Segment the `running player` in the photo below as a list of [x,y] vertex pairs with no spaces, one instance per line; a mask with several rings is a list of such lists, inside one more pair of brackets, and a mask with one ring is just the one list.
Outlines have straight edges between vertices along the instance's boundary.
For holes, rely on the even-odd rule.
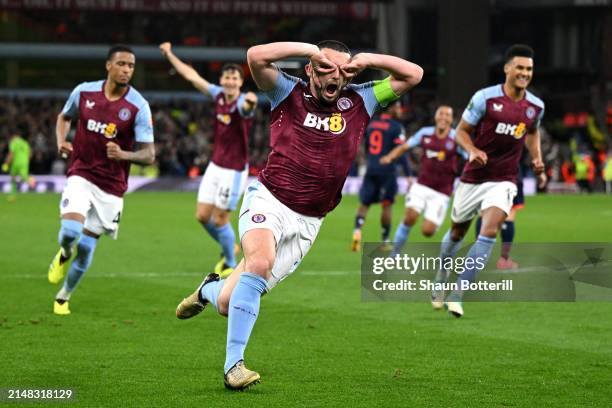
[[434,116],[435,126],[424,127],[420,129],[405,143],[397,147],[387,155],[381,158],[381,163],[389,163],[401,156],[411,148],[420,147],[423,152],[417,181],[411,185],[406,197],[406,208],[404,221],[398,227],[395,234],[392,256],[399,253],[407,240],[411,229],[418,219],[419,215],[423,212],[425,218],[420,229],[425,237],[432,237],[444,220],[456,177],[457,167],[457,154],[466,154],[455,142],[455,131],[451,127],[453,119],[453,109],[447,105],[440,105],[437,109]]
[[248,174],[248,138],[258,98],[252,91],[245,94],[240,92],[244,79],[244,73],[242,67],[236,64],[226,64],[221,68],[220,86],[211,83],[200,76],[194,68],[181,61],[172,51],[171,43],[165,42],[160,45],[160,50],[181,76],[188,81],[198,90],[214,99],[216,116],[215,125],[213,155],[200,184],[197,200],[196,218],[213,239],[221,245],[222,257],[215,267],[215,272],[224,277],[228,276],[236,265],[235,252],[235,234],[230,222],[230,214],[236,207],[245,188]]
[[[372,120],[368,126],[365,136],[365,149],[367,157],[367,169],[359,193],[360,203],[355,220],[351,249],[359,252],[361,245],[361,232],[370,205],[381,201],[382,207],[381,218],[382,242],[388,243],[391,226],[392,208],[398,188],[396,170],[396,165],[384,165],[380,163],[380,158],[391,151],[394,147],[405,142],[405,129],[399,121],[402,114],[402,107],[400,102],[396,101],[388,107],[388,111],[380,115],[376,120]],[[404,169],[408,168],[405,155],[403,163]]]
[[[510,270],[517,269],[519,266],[517,262],[510,257],[511,250],[515,235],[516,228],[515,224],[517,213],[525,207],[525,201],[523,187],[523,166],[519,165],[519,173],[517,177],[517,194],[514,198],[512,207],[510,213],[500,228],[501,248],[501,253],[495,267],[500,270]],[[482,224],[482,219],[480,216],[476,222],[475,234],[477,240]]]
[[[469,153],[469,159],[465,166],[456,192],[451,215],[452,225],[442,240],[440,258],[444,261],[458,251],[473,218],[480,212],[483,220],[478,238],[466,256],[476,261],[479,257],[482,262],[472,262],[479,265],[488,262],[498,231],[511,210],[513,199],[517,192],[516,180],[522,148],[526,145],[541,186],[546,180],[540,145],[539,125],[544,113],[544,102],[526,90],[533,76],[533,49],[525,45],[514,45],[507,50],[504,68],[506,78],[504,83],[479,90],[475,93],[466,109],[456,130],[456,142]],[[452,315],[459,317],[463,316],[462,290],[451,291],[444,304]],[[458,286],[463,281],[473,281],[479,269],[472,267],[466,269],[457,279]],[[432,304],[435,309],[443,300],[443,293],[435,290],[432,294]],[[436,282],[446,282],[450,271],[441,269],[436,276]]]
[[[59,234],[60,249],[49,267],[48,278],[51,283],[58,283],[65,275],[73,255],[73,259],[62,287],[56,295],[53,309],[56,314],[65,315],[70,313],[69,304],[70,297],[83,275],[91,265],[98,238],[104,233],[116,240],[123,207],[123,196],[127,189],[127,182],[131,163],[152,164],[155,158],[151,112],[147,101],[129,83],[135,68],[135,57],[131,48],[116,44],[109,49],[106,62],[107,78],[99,81],[82,83],[73,90],[61,113],[57,116],[56,133],[58,150],[61,155],[70,158],[67,182],[60,201],[61,227]],[[73,143],[68,142],[66,138],[73,120],[76,120],[76,133]],[[136,143],[141,145],[139,150],[133,151]]]
[[9,152],[2,167],[4,172],[9,172],[11,179],[11,189],[8,197],[8,201],[12,202],[16,200],[16,196],[18,189],[18,182],[27,182],[32,187],[34,187],[34,179],[29,176],[29,164],[32,153],[28,141],[20,136],[21,135],[14,134],[9,141]]
[[[244,352],[259,312],[260,296],[271,289],[295,270],[314,242],[325,215],[336,207],[341,198],[341,191],[371,117],[379,108],[397,99],[421,80],[422,68],[403,59],[387,55],[363,53],[352,56],[345,44],[330,40],[315,45],[305,43],[285,42],[255,46],[248,50],[247,59],[256,83],[271,101],[271,149],[266,166],[261,172],[258,180],[249,185],[240,212],[239,227],[244,257],[232,275],[227,280],[219,280],[216,275],[208,275],[195,292],[182,301],[177,308],[177,316],[184,319],[199,314],[209,302],[223,315],[228,315],[228,325],[224,383],[230,389],[243,389],[259,380],[260,375],[244,366]],[[308,83],[279,71],[274,62],[291,57],[304,57],[310,60],[306,67]],[[353,77],[366,68],[382,69],[390,74],[386,79],[357,85],[349,84]]]

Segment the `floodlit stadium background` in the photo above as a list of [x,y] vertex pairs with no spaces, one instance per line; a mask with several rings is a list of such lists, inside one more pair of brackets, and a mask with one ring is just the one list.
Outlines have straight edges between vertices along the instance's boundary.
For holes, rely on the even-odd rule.
[[[610,406],[612,396],[608,382],[612,375],[611,303],[483,303],[470,306],[470,316],[455,322],[431,311],[428,303],[360,303],[359,258],[349,247],[364,159],[361,155],[345,186],[346,198],[326,220],[317,242],[298,271],[262,301],[263,312],[247,352],[253,365],[262,368],[264,383],[245,395],[228,395],[222,388],[220,370],[225,344],[225,320],[211,314],[198,321],[178,322],[173,315],[176,304],[218,260],[218,251],[193,218],[197,185],[210,157],[213,118],[211,102],[178,76],[158,51],[159,42],[172,41],[177,55],[213,83],[217,81],[223,61],[245,63],[245,49],[254,44],[286,40],[312,42],[336,38],[355,50],[395,54],[420,64],[425,69],[424,81],[403,98],[408,134],[431,122],[437,101],[451,103],[457,119],[476,90],[503,81],[502,56],[507,46],[526,42],[535,49],[535,73],[530,89],[547,103],[542,128],[542,147],[550,181],[545,191],[530,197],[517,219],[517,242],[609,242],[612,229],[612,201],[606,193],[605,165],[612,159],[612,2],[608,0],[269,1],[197,0],[161,1],[0,0],[0,160],[5,160],[10,134],[17,132],[29,139],[33,152],[30,170],[37,180],[36,193],[20,195],[14,204],[0,198],[0,362],[0,387],[73,388],[80,406],[306,406],[569,406]],[[132,83],[152,104],[158,162],[149,167],[132,166],[131,188],[118,242],[102,239],[96,260],[74,297],[74,314],[64,321],[50,313],[54,290],[46,281],[46,267],[56,248],[59,196],[65,181],[66,164],[55,152],[55,120],[71,89],[81,82],[105,78],[104,60],[109,44],[124,43],[134,48],[138,62]],[[254,177],[266,162],[268,139],[268,108],[262,96],[250,142],[250,173]],[[364,229],[365,241],[377,241],[379,209],[373,208]],[[291,60],[280,64],[290,73],[303,76],[303,61]],[[402,217],[403,197],[398,195],[394,211],[394,227]],[[586,180],[576,181],[576,166],[587,165]],[[379,78],[379,72],[362,72],[357,82]],[[526,192],[536,194],[535,183],[527,172]],[[1,174],[0,191],[9,192],[8,175]],[[242,90],[257,90],[249,77]],[[400,191],[405,191],[406,178],[400,174]],[[432,239],[439,241],[449,220]],[[411,157],[414,172],[419,163]],[[415,230],[414,240],[424,240]]]

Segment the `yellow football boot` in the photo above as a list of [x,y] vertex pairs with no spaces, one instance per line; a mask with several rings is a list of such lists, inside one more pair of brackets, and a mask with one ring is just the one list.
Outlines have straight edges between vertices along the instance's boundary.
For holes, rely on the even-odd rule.
[[65,276],[68,269],[70,259],[66,259],[64,262],[60,263],[62,256],[62,249],[60,248],[58,252],[52,261],[49,267],[48,272],[48,279],[50,283],[55,284],[59,283]]
[[71,312],[69,308],[69,301],[67,301],[67,300],[60,304],[58,300],[54,300],[53,309],[53,313],[57,315],[69,315]]
[[361,234],[361,230],[355,230],[353,233],[351,248],[352,252],[356,252],[360,251],[361,247],[361,241],[362,237]]

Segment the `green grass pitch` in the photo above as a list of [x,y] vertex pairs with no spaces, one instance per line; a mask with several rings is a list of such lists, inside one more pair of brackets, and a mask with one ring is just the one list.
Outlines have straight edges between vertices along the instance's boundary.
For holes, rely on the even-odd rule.
[[[360,298],[359,255],[348,251],[357,199],[348,196],[325,222],[316,243],[296,273],[263,298],[260,315],[246,354],[248,366],[261,372],[262,383],[241,394],[226,391],[221,384],[227,322],[210,309],[192,320],[180,321],[173,316],[177,303],[193,290],[218,259],[219,249],[194,220],[195,194],[182,193],[136,193],[127,196],[118,241],[102,238],[91,267],[71,301],[72,316],[61,317],[51,314],[53,297],[58,289],[46,281],[47,266],[57,249],[59,195],[20,195],[16,204],[0,199],[0,362],[0,388],[72,388],[77,401],[52,406],[124,407],[234,407],[345,406],[519,407],[612,406],[612,303],[490,303],[468,304],[464,319],[452,319],[443,312],[433,312],[428,303],[361,303]],[[612,198],[603,196],[552,196],[527,197],[527,208],[518,215],[517,242],[612,241]],[[377,241],[379,234],[379,208],[372,208],[364,230],[366,240]],[[394,214],[394,225],[401,218],[403,199],[398,198]],[[424,241],[415,231],[410,239]],[[440,240],[446,226],[434,238]]]

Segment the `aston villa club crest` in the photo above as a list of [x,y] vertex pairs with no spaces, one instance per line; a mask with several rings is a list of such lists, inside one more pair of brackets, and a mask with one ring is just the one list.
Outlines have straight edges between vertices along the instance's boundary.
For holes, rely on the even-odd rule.
[[337,106],[339,110],[344,111],[350,109],[353,105],[352,101],[349,98],[345,97],[340,97],[337,102]]
[[535,109],[531,106],[527,108],[525,113],[528,119],[533,119],[535,117],[536,113]]
[[123,108],[119,111],[118,115],[119,119],[123,120],[121,121],[126,121],[130,119],[131,115],[131,114],[130,110],[126,108]]
[[446,146],[445,144],[447,150],[452,150],[454,146],[454,145],[453,141],[450,140],[446,142]]
[[262,214],[254,214],[252,217],[252,221],[255,223],[263,223],[265,220],[266,222],[266,217]]

